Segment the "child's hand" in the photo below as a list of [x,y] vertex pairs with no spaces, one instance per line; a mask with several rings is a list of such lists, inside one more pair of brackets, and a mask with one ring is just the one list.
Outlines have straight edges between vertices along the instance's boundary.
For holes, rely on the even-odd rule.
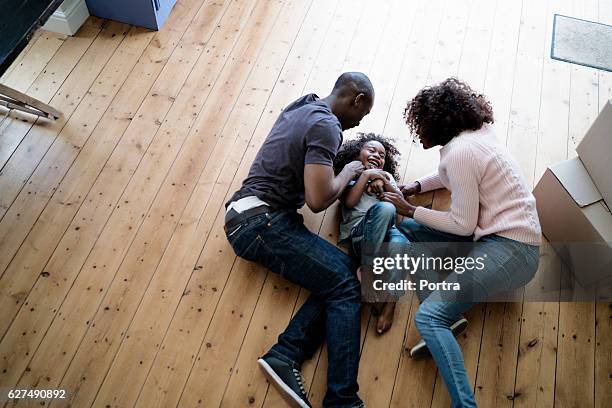
[[382,199],[384,195],[384,189],[385,181],[381,179],[374,179],[368,186],[367,192],[371,195],[375,195],[378,199]]

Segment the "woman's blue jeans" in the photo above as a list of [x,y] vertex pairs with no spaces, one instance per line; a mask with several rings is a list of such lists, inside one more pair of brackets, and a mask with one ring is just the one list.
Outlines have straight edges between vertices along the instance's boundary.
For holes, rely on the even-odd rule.
[[[457,299],[449,300],[439,293],[417,292],[421,303],[415,316],[415,323],[434,359],[449,391],[453,407],[476,407],[476,401],[467,375],[462,353],[458,343],[449,327],[459,319],[464,312],[480,302],[493,298],[501,293],[524,286],[533,278],[538,267],[539,255],[539,247],[522,243],[496,235],[489,235],[482,238],[471,246],[466,256],[474,258],[482,257],[486,259],[484,269],[467,271],[462,274],[452,273],[443,281],[448,282],[458,282],[461,286],[461,292],[468,295],[458,295]],[[447,243],[449,247],[457,243],[471,243],[474,237],[459,236],[438,231],[419,224],[412,220],[406,220],[398,225],[398,229],[413,243],[424,243],[418,246],[420,250],[427,247],[427,243]],[[417,277],[435,281],[428,271],[424,271]],[[431,244],[438,247],[441,244]]]

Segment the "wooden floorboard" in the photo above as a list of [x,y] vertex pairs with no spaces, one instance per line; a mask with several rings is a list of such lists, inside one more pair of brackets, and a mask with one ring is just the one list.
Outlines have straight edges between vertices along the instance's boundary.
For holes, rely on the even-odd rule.
[[[192,274],[202,245],[200,239],[205,241],[211,230],[210,222],[212,218],[206,211],[212,209],[217,210],[224,195],[211,192],[221,177],[221,168],[228,169],[228,173],[235,173],[230,168],[237,165],[235,161],[241,157],[240,149],[246,149],[253,131],[264,108],[270,92],[276,80],[293,42],[295,35],[301,24],[300,16],[304,15],[308,9],[309,3],[292,3],[283,7],[272,28],[278,35],[268,36],[241,93],[212,153],[211,158],[203,169],[199,180],[171,242],[164,254],[157,274],[150,286],[138,312],[149,316],[150,307],[160,307],[160,312],[155,319],[157,325],[161,326],[162,330],[156,331],[149,329],[145,319],[136,317],[130,332],[146,329],[149,339],[144,345],[148,346],[155,339],[161,343],[180,301],[192,293],[185,291],[167,295],[168,301],[159,302],[159,293],[165,288],[174,285],[185,287]],[[134,351],[127,351],[122,364],[132,364]],[[130,346],[137,349],[140,356],[143,352],[143,342],[137,340]],[[151,357],[147,360],[152,361],[156,348],[151,344]],[[194,245],[185,246],[183,242],[193,242]],[[274,17],[274,9],[269,13]]]
[[[381,53],[390,48],[389,39],[385,37],[386,32],[384,29],[386,24],[392,25],[399,13],[405,18],[409,18],[409,14],[401,9],[401,3],[388,1],[377,5],[379,10],[374,10],[372,2],[365,2],[354,36],[347,44],[348,53],[339,71],[363,71],[370,75]],[[325,239],[333,243],[337,242],[338,236],[337,224],[339,217],[338,208],[335,204],[322,214],[313,214],[308,211],[304,211],[305,217],[318,226],[319,234]],[[310,393],[313,403],[320,405],[324,396],[327,373],[327,349],[323,349],[318,358],[317,365],[314,371]],[[370,314],[370,310],[367,306],[362,312],[361,327],[361,333],[362,357]],[[320,77],[319,83],[311,85],[318,89],[323,89],[325,81],[333,81],[333,71],[326,80]],[[388,97],[389,92],[381,89],[382,100]],[[363,356],[364,362],[370,361],[369,357]],[[355,132],[349,132],[346,137],[351,137]],[[393,78],[388,76],[387,81],[392,82]],[[400,51],[402,41],[394,40],[400,43]],[[386,111],[381,105],[381,110]],[[374,117],[378,115],[375,111]]]
[[[401,136],[406,129],[400,115],[408,99],[416,93],[429,79],[442,27],[446,2],[433,2],[423,1],[418,4],[414,30],[415,36],[411,39],[407,53],[408,59],[404,64],[396,92],[397,97],[391,113],[398,112],[394,117],[390,116],[384,132],[399,136],[402,155],[403,182],[408,182],[435,170],[437,155],[434,151],[422,151]],[[430,406],[433,396],[436,372],[435,364],[430,360],[413,362],[406,351],[418,341],[418,334],[412,319],[418,305],[415,295],[400,304],[397,314],[408,317],[402,328],[405,334],[397,351],[398,361],[396,374],[389,405],[393,407],[413,407]],[[430,198],[423,203],[431,205],[433,194],[429,194]],[[413,392],[417,388],[421,392]]]
[[[21,208],[13,204],[20,194],[23,188],[53,145],[59,134],[66,128],[66,132],[71,130],[77,124],[79,117],[86,113],[86,105],[80,105],[84,99],[92,100],[97,96],[89,96],[88,92],[91,87],[102,89],[107,85],[102,83],[100,75],[129,31],[137,28],[130,29],[128,25],[113,22],[106,24],[70,75],[51,100],[50,104],[63,113],[62,117],[54,121],[40,119],[36,121],[37,126],[31,127],[25,137],[4,167],[0,176],[0,188],[2,192],[0,214],[1,219],[0,224],[2,239],[7,234],[13,235],[13,231],[26,222],[15,222]],[[52,172],[55,177],[49,177],[49,181],[56,181],[60,176],[68,163],[55,163],[51,166],[46,162],[47,166],[41,166],[39,171],[47,170]],[[42,194],[47,186],[43,184],[40,193],[35,189],[31,194]],[[76,112],[79,106],[79,115],[73,120],[72,115]],[[12,242],[19,243],[19,235]],[[5,232],[8,227],[13,229],[9,232]],[[42,197],[34,202],[43,201]],[[35,175],[36,181],[41,176]],[[39,207],[32,205],[32,210]],[[28,216],[20,219],[29,220]],[[0,266],[5,267],[4,261]],[[105,72],[110,73],[111,68]],[[70,122],[71,126],[65,127]],[[99,76],[100,80],[96,81]]]
[[[35,273],[47,272],[50,279],[39,279],[31,295],[38,302],[44,299],[56,303],[47,310],[40,310],[48,314],[50,308],[53,314],[45,319],[55,319],[49,333],[38,352],[37,357],[65,352],[78,344],[91,316],[95,311],[103,292],[98,290],[105,286],[105,279],[109,279],[105,262],[101,262],[99,270],[93,265],[73,284],[94,244],[100,236],[100,230],[106,225],[111,210],[116,207],[118,199],[130,177],[144,152],[153,135],[144,125],[158,120],[147,115],[136,116],[136,106],[127,118],[124,114],[108,115],[112,122],[129,123],[130,127],[102,173],[87,196],[68,230],[62,237],[58,248],[50,247],[54,252],[49,261],[43,247],[39,245],[26,245],[30,252],[20,253],[22,262],[13,262],[12,266],[19,265],[26,270],[35,268]],[[178,28],[164,32],[154,39],[154,45],[145,51],[145,71],[136,70],[132,85],[141,87],[148,92],[148,86],[175,48],[181,35],[180,24],[187,25],[197,10],[193,9],[191,13],[174,14],[168,22],[168,28]],[[25,372],[22,383],[46,381],[55,384],[60,378],[61,362],[51,367],[37,364],[34,359],[29,371]],[[176,69],[182,69],[180,64],[175,64],[170,72],[166,72],[163,84],[157,91],[162,91],[177,78]],[[50,234],[49,226],[36,226],[34,230],[41,228],[42,235]],[[127,88],[125,94],[128,98],[139,93]],[[23,319],[19,325],[33,325],[31,319]],[[59,344],[48,339],[63,338],[67,340]],[[62,219],[56,215],[50,218],[58,221]],[[57,291],[53,296],[48,296],[50,290]],[[35,322],[39,325],[43,324],[39,317]],[[70,288],[68,299],[63,299]],[[169,58],[170,63],[180,59]],[[94,274],[86,272],[90,270],[100,273]],[[200,4],[195,1],[184,4]],[[71,222],[69,216],[63,222]],[[47,320],[44,324],[49,325],[51,321]],[[163,94],[169,98],[173,94]],[[36,347],[34,341],[30,347]]]
[[[152,206],[135,236],[93,320],[93,324],[87,333],[60,386],[83,389],[81,368],[85,363],[91,370],[87,380],[94,376],[94,382],[101,382],[123,337],[131,336],[126,330],[156,270],[158,263],[179,223],[182,214],[198,178],[207,162],[219,159],[211,154],[236,102],[235,96],[239,94],[267,35],[281,5],[278,1],[258,2],[237,44],[211,90],[210,99],[212,103],[206,104],[194,124],[185,143],[178,154],[153,202]],[[92,392],[82,392],[72,401],[81,401],[77,405],[88,404],[93,397]],[[90,347],[100,348],[100,354],[94,356]],[[102,343],[104,347],[93,346]]]
[[[375,84],[385,84],[385,87],[377,86],[376,102],[380,108],[374,109],[364,126],[376,133],[383,133],[389,109],[393,104],[401,78],[400,73],[404,64],[408,63],[407,58],[408,44],[419,34],[414,31],[416,13],[416,8],[404,2],[400,2],[394,5],[388,25],[390,29],[386,33],[378,54],[375,58],[369,74]],[[366,406],[388,406],[392,396],[394,381],[398,367],[399,356],[403,351],[402,345],[409,312],[409,307],[398,307],[397,323],[382,337],[376,331],[376,319],[371,317],[365,330],[364,342],[362,350],[359,377],[359,381]],[[409,300],[403,300],[407,305]],[[370,312],[366,308],[365,313]]]
[[[589,303],[561,303],[559,313],[559,332],[557,356],[557,369],[555,387],[555,401],[557,406],[593,406],[595,390],[595,304]],[[569,122],[569,131],[567,156],[572,157],[576,155],[574,148],[580,141],[590,126],[599,111],[598,72],[573,64],[570,73]],[[573,0],[571,5],[572,15],[576,17],[596,21],[598,17],[598,2],[594,0],[589,0],[582,2]]]
[[0,80],[3,84],[22,92],[26,92],[37,77],[44,69],[67,38],[67,36],[62,34],[41,30],[37,31],[26,47],[14,62],[0,78]]
[[[5,73],[0,78],[1,83],[22,92],[32,94],[33,83],[36,79],[45,69],[54,56],[61,47],[66,39],[65,35],[38,30],[25,48]],[[27,120],[31,115],[20,115],[14,110],[9,111],[3,108],[0,114],[0,159],[0,171],[21,140],[19,132],[15,132],[8,127],[15,121],[20,119]],[[24,65],[24,59],[28,62]]]
[[[222,231],[223,205],[244,179],[257,151],[282,108],[305,92],[325,96],[342,70],[368,72],[378,93],[374,109],[358,128],[345,133],[347,139],[362,131],[375,131],[395,138],[402,153],[400,168],[404,183],[436,170],[438,151],[426,151],[411,141],[401,115],[406,101],[425,85],[456,75],[490,98],[495,112],[497,133],[517,159],[530,186],[534,185],[549,165],[575,155],[575,147],[605,103],[612,97],[612,73],[549,59],[553,14],[557,13],[612,24],[612,4],[606,0],[381,0],[180,0],[162,30],[155,32],[91,17],[74,37],[39,31],[0,81],[59,108],[65,116],[54,122],[19,113],[0,114],[0,388],[67,388],[71,407],[284,407],[280,394],[263,378],[254,361],[273,343],[309,293],[254,265],[235,257]],[[480,407],[608,407],[612,402],[611,303],[559,303],[559,281],[540,274],[517,296],[518,302],[480,305],[466,313],[471,325],[459,340]],[[412,361],[405,350],[420,338],[412,320],[418,304],[412,296],[399,303],[391,332],[378,336],[369,306],[363,307],[360,392],[369,407],[448,407],[451,400],[432,360]],[[324,346],[302,369],[313,405],[321,406],[326,387],[327,351]],[[338,208],[336,204],[322,214],[303,209],[306,225],[329,242],[336,243]],[[450,193],[440,191],[415,198],[419,204],[445,210],[450,204]],[[564,269],[549,245],[543,243],[541,271]],[[547,302],[530,301],[542,285],[548,288]],[[66,406],[58,401],[46,401],[52,406]]]
[[[63,84],[77,64],[99,34],[101,30],[103,21],[96,18],[89,18],[75,36],[69,37],[62,42],[61,46],[25,91],[29,95],[45,102],[49,102]],[[9,117],[4,123],[2,129],[2,137],[0,141],[0,168],[4,168],[7,162],[27,135],[37,117],[12,110]],[[32,64],[37,65],[37,59]],[[42,124],[46,120],[40,119]],[[16,71],[14,77],[20,72]],[[2,209],[2,215],[6,209]]]
[[[54,52],[61,44],[61,40],[65,36],[61,34],[47,31],[41,29],[35,31],[26,46],[4,73],[0,76],[0,80],[5,84],[13,87],[23,92],[25,90],[26,86],[22,84],[15,86],[15,84],[10,85],[10,82],[14,80],[11,76],[15,69],[19,67],[19,73],[16,75],[20,78],[26,78],[28,75],[28,69],[24,69],[24,65],[22,62],[27,56],[29,62],[31,57],[35,61],[39,59],[43,59],[38,63],[43,66],[51,57]],[[32,57],[30,53],[30,52],[36,43],[38,47],[34,49],[33,53],[40,52],[48,57],[40,56]],[[54,46],[49,47],[44,43],[50,40],[53,43],[57,44]],[[37,41],[42,38],[41,42]],[[60,42],[57,43],[58,38]]]

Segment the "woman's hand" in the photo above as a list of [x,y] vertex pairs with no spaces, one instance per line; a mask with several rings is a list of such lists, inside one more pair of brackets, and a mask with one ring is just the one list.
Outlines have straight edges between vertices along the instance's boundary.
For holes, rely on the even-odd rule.
[[400,190],[405,198],[420,193],[421,189],[421,184],[416,181],[410,184],[404,185],[400,187]]
[[382,200],[392,203],[396,208],[397,214],[408,217],[413,218],[416,207],[412,205],[405,199],[403,194],[391,192],[384,192],[383,195]]

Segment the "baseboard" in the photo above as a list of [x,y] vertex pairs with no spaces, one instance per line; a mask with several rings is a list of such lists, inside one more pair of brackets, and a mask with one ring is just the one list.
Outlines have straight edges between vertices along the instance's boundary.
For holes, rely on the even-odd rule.
[[89,16],[89,12],[87,8],[85,0],[65,0],[51,16],[43,27],[46,30],[68,35],[74,35]]

